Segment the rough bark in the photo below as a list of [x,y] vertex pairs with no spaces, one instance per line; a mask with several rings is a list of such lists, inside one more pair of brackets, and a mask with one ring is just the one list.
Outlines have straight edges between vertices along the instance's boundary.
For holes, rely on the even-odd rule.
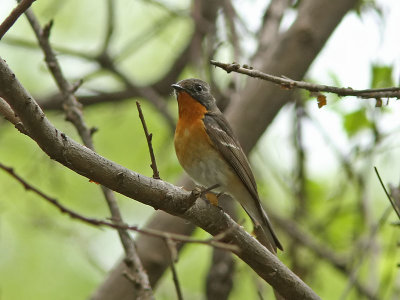
[[3,59],[0,59],[0,80],[1,84],[0,96],[7,101],[20,118],[25,128],[43,151],[53,159],[75,172],[126,196],[145,204],[183,218],[202,228],[213,236],[224,233],[222,241],[238,246],[239,250],[234,253],[245,262],[262,278],[283,296],[289,299],[320,299],[311,288],[304,283],[270,252],[225,213],[217,207],[211,205],[193,194],[166,182],[146,177],[112,162],[74,141],[54,127],[34,100],[18,81]]
[[[272,43],[267,40],[268,52],[265,47],[261,47],[259,52],[255,56],[254,66],[271,74],[284,75],[294,79],[301,79],[333,31],[347,12],[355,6],[356,0],[340,0],[336,1],[324,0],[304,0],[299,8],[298,17],[289,30],[281,35]],[[227,117],[238,136],[243,148],[248,152],[252,149],[261,135],[272,121],[282,107],[292,100],[291,92],[282,90],[272,84],[250,78],[247,84],[238,97],[233,97],[241,100],[228,107]],[[167,231],[180,229],[189,233],[194,230],[193,225],[186,223],[182,226],[178,218],[171,217],[169,225],[163,228]],[[154,284],[152,272],[160,275],[168,267],[168,263],[166,259],[162,262],[158,261],[156,269],[149,270],[150,281]],[[114,272],[109,275],[106,281],[110,289],[119,285],[120,280],[114,277]],[[149,224],[158,223],[156,214]],[[140,241],[138,245],[139,249],[148,246]],[[148,265],[147,258],[142,258],[144,265]],[[105,300],[111,298],[103,297],[95,300]],[[251,130],[249,130],[249,120],[252,120]],[[260,41],[261,45],[266,44]]]

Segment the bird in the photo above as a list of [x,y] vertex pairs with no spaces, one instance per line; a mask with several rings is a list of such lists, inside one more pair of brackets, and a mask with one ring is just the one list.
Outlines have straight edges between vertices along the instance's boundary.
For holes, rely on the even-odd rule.
[[271,226],[271,222],[261,204],[254,175],[251,170],[250,164],[239,142],[227,120],[217,106],[215,98],[211,94],[210,87],[207,82],[194,78],[188,78],[171,85],[175,92],[178,104],[178,118],[174,138],[175,151],[180,164],[188,175],[198,184],[205,187],[218,186],[218,190],[231,196],[238,201],[249,216],[254,226],[254,232],[257,238],[270,252],[277,254],[277,249],[284,250]]

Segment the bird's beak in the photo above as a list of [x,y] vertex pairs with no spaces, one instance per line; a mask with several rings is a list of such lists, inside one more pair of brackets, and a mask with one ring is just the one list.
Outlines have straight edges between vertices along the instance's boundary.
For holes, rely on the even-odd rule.
[[184,91],[184,88],[178,84],[172,84],[171,87],[173,87],[176,91],[180,92],[178,91]]

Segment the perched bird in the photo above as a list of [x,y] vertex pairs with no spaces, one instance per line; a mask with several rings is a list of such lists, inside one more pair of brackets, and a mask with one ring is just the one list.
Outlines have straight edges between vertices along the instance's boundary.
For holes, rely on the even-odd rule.
[[258,240],[272,252],[276,254],[277,248],[283,249],[271,226],[270,222],[262,206],[258,195],[256,183],[247,158],[229,124],[217,106],[214,98],[211,94],[209,85],[204,81],[197,79],[186,79],[172,85],[176,93],[178,103],[179,115],[175,133],[174,141],[177,158],[184,169],[193,180],[202,186],[209,187],[218,184],[221,191],[230,195],[239,202],[251,219],[254,225],[254,231]]

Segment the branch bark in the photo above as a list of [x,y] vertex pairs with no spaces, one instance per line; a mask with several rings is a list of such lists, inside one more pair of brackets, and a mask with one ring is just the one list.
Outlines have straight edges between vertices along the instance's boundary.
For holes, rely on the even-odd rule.
[[149,178],[127,169],[101,156],[76,142],[57,130],[46,117],[38,105],[16,78],[3,59],[0,59],[0,80],[3,84],[0,92],[0,96],[7,101],[20,118],[32,138],[38,143],[39,147],[52,158],[75,172],[137,201],[180,217],[192,222],[213,235],[225,232],[226,236],[221,240],[238,246],[240,250],[234,253],[258,273],[260,277],[267,281],[283,296],[289,299],[320,299],[313,291],[255,239],[245,231],[226,214],[219,209],[207,203],[201,199],[195,199],[194,194],[183,190],[169,183]]
[[[253,62],[254,66],[275,74],[285,74],[293,78],[301,79],[316,56],[334,29],[340,22],[342,18],[355,4],[357,0],[339,0],[335,1],[325,0],[310,0],[302,2],[297,19],[288,31],[278,35],[276,40],[272,41],[268,40],[264,44],[268,45],[267,49],[260,47]],[[241,99],[228,107],[227,116],[244,149],[248,153],[282,107],[291,101],[291,92],[282,90],[276,87],[260,81],[249,80],[246,86],[235,99]],[[157,282],[168,265],[162,255],[165,251],[150,256],[148,250],[152,248],[163,249],[161,245],[153,244],[146,236],[139,236],[138,243],[139,251],[145,267],[148,271],[152,287]],[[185,222],[161,212],[157,212],[149,223],[149,227],[158,227],[159,222],[165,231],[180,232],[190,234],[194,229],[192,223]],[[111,294],[118,289],[124,297],[119,299],[128,299],[129,293],[121,292],[125,285],[123,280],[118,280],[118,265],[96,293],[98,295],[102,293],[103,297],[96,297],[95,300],[108,300],[107,295]],[[192,39],[192,44],[186,48],[185,52],[189,57],[194,44],[199,46],[198,37]],[[159,85],[159,92],[168,88],[171,82],[166,79]],[[84,103],[91,101],[96,102],[98,98],[83,97],[79,99]],[[116,97],[121,96],[116,93],[112,95],[106,95],[101,100],[105,101],[110,96]],[[330,11],[329,19],[323,12]],[[249,120],[251,120],[251,130],[249,130]],[[181,61],[178,65],[182,66]]]
[[391,87],[375,89],[369,89],[357,90],[350,87],[344,88],[311,83],[302,81],[293,80],[289,78],[276,76],[259,71],[245,65],[241,66],[240,64],[232,63],[233,64],[218,62],[211,59],[211,64],[223,69],[228,73],[235,72],[247,75],[250,77],[257,78],[277,84],[286,89],[299,88],[318,93],[321,92],[333,93],[339,96],[354,96],[364,98],[400,98],[400,87]]
[[36,0],[21,0],[23,1],[19,1],[18,5],[14,8],[7,18],[0,24],[0,41],[3,37],[7,32],[13,25],[17,20]]
[[[78,132],[85,146],[91,150],[95,151],[94,145],[92,137],[92,132],[86,124],[81,110],[81,106],[75,97],[74,93],[76,88],[68,82],[64,76],[60,65],[49,42],[50,31],[52,26],[52,21],[42,29],[41,25],[32,10],[28,9],[25,14],[31,26],[44,53],[47,66],[56,82],[63,97],[62,107],[66,115],[67,120],[71,122]],[[126,229],[118,228],[117,231],[126,255],[125,261],[126,269],[126,276],[134,280],[135,291],[138,298],[154,299],[153,292],[149,283],[148,277],[137,254],[136,247],[134,241]],[[112,221],[118,224],[123,222],[122,217],[114,193],[105,186],[100,186],[111,213]]]

